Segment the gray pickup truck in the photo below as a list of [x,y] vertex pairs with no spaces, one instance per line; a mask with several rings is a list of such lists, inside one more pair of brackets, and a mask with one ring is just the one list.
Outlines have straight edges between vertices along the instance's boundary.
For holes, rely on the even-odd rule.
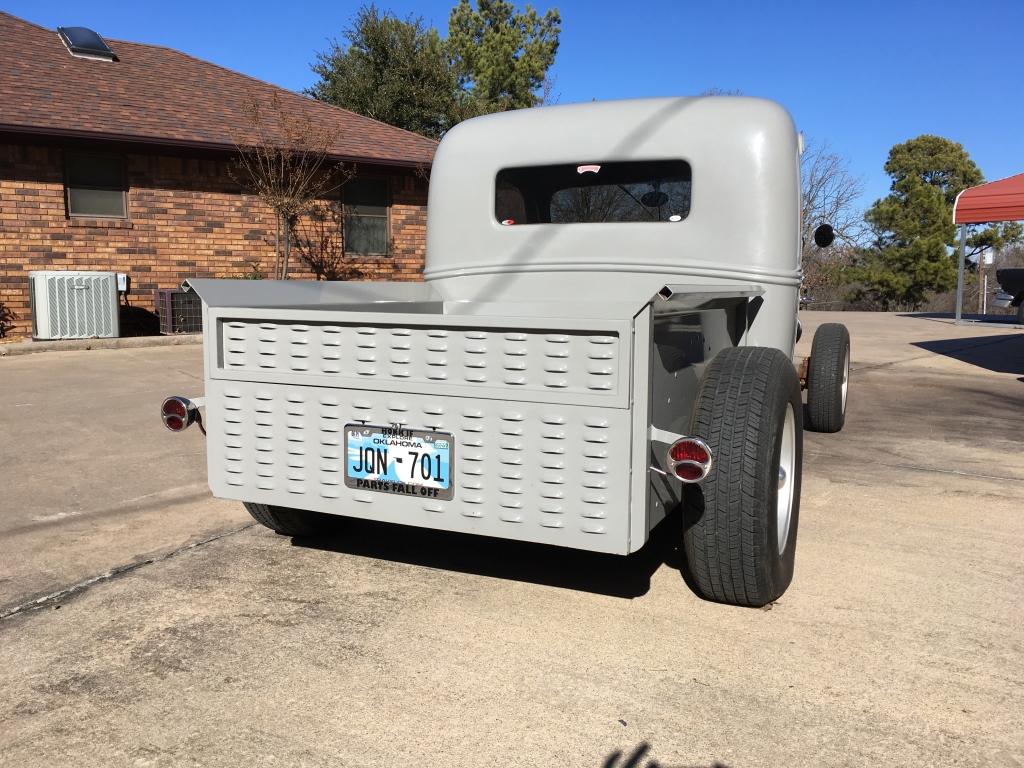
[[[799,511],[804,426],[833,433],[845,423],[851,342],[844,326],[826,323],[815,335],[810,359],[794,360],[801,265],[799,156],[802,142],[787,111],[775,103],[753,98],[713,97],[633,100],[532,109],[476,118],[456,126],[439,145],[430,182],[425,278],[423,283],[193,280],[188,284],[204,301],[205,399],[167,398],[162,419],[174,431],[200,420],[207,434],[209,484],[215,496],[242,501],[256,520],[283,535],[314,536],[332,516],[347,516],[625,555],[639,550],[669,511],[682,507],[686,565],[696,590],[706,599],[757,607],[778,599],[793,579]],[[830,227],[822,226],[817,235],[827,245]]]
[[1016,308],[1017,321],[1024,325],[1024,269],[1001,269],[996,271],[996,278],[1001,290],[994,296],[993,305],[1004,308],[1011,307]]

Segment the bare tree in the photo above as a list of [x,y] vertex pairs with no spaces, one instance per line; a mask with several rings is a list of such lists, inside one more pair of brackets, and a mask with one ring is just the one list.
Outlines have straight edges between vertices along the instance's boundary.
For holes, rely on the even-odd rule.
[[267,99],[251,98],[247,109],[248,133],[235,142],[238,152],[231,170],[232,177],[241,185],[252,190],[275,214],[277,229],[274,272],[274,278],[287,279],[293,230],[297,221],[315,199],[322,198],[338,186],[347,171],[342,164],[332,164],[328,153],[334,139],[328,129],[293,109],[286,108],[279,94],[274,93]]
[[555,89],[557,78],[549,75],[545,75],[541,87],[541,92],[538,98],[537,106],[548,106],[557,105],[560,101],[561,97],[561,93],[556,93]]
[[1014,268],[1024,268],[1024,244],[1019,243],[1015,243],[1001,248],[996,252],[994,259],[994,263],[997,269]]
[[705,89],[698,95],[702,96],[740,96],[744,94],[740,89],[723,89],[716,86]]
[[18,319],[18,315],[5,304],[4,302],[0,301],[0,338],[5,338],[9,332],[14,328],[14,321]]
[[318,280],[350,280],[363,278],[367,273],[355,263],[345,256],[343,233],[343,214],[340,204],[336,202],[321,202],[312,204],[295,227],[295,246],[300,259],[310,270]]
[[813,242],[813,231],[819,224],[826,223],[832,226],[840,243],[855,246],[862,244],[867,232],[862,213],[857,204],[863,192],[863,181],[851,173],[847,161],[840,155],[832,150],[828,143],[822,143],[806,140],[804,152],[801,157],[802,247],[805,254],[816,247]]
[[[853,266],[856,261],[857,248],[863,245],[869,233],[858,204],[863,191],[863,181],[851,173],[847,161],[827,144],[807,140],[801,159],[801,232],[803,287],[805,293],[819,301],[833,288],[843,282],[844,268]],[[836,243],[827,249],[818,248],[813,239],[814,230],[821,224],[830,224],[836,233]]]

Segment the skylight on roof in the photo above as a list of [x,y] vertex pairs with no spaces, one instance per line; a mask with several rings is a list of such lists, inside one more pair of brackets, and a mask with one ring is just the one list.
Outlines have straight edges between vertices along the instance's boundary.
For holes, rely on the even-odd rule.
[[57,27],[57,34],[72,55],[87,58],[115,61],[117,57],[99,34],[92,30],[84,27]]

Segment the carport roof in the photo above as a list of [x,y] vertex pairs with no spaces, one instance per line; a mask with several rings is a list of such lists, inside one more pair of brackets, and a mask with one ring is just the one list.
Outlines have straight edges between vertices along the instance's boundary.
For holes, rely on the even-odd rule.
[[1024,173],[967,189],[960,193],[954,205],[954,224],[983,223],[1024,220]]

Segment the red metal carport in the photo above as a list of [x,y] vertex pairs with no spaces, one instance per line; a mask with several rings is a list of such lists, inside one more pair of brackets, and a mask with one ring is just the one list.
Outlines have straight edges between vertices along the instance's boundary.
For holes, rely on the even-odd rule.
[[953,215],[954,223],[960,226],[959,261],[955,320],[961,322],[966,245],[966,232],[968,224],[983,223],[994,223],[1024,220],[1024,173],[963,190],[958,196],[954,204]]

